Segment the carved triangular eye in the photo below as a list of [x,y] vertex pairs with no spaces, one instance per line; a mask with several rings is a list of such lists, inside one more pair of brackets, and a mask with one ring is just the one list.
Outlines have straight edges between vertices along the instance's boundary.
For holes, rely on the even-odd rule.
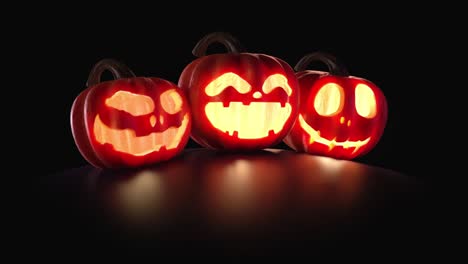
[[180,112],[182,108],[182,99],[178,92],[174,89],[173,89],[165,91],[161,94],[160,98],[160,102],[162,107],[166,112],[170,114],[174,114]]
[[119,91],[115,93],[110,97],[106,99],[105,104],[110,107],[126,112],[134,116],[146,115],[154,111],[155,106],[153,100],[149,96],[137,94],[126,91]]
[[205,93],[209,96],[215,96],[219,94],[229,87],[232,87],[238,91],[239,93],[244,94],[248,93],[251,89],[251,85],[237,74],[229,72],[218,77],[208,84],[205,89]]
[[355,89],[355,105],[357,113],[361,116],[370,119],[376,116],[376,100],[375,95],[371,88],[368,86],[364,84],[358,84]]
[[344,101],[344,92],[343,88],[339,85],[335,83],[328,83],[322,86],[316,95],[314,102],[314,107],[318,114],[325,116],[331,116],[335,115],[341,111],[343,107]]

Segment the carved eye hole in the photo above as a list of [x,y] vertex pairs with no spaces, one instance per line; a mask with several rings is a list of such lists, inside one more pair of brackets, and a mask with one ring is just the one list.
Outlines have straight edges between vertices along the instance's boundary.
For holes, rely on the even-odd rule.
[[358,84],[355,89],[355,105],[357,113],[361,116],[370,119],[376,116],[376,100],[375,95],[371,88],[368,86],[364,84]]
[[151,97],[144,95],[137,94],[126,91],[119,91],[115,93],[110,97],[106,99],[105,104],[110,107],[126,112],[134,116],[146,115],[154,111],[155,106],[153,101]]
[[178,113],[182,108],[182,99],[180,95],[175,89],[171,89],[162,93],[160,97],[160,102],[162,107],[167,113],[172,114]]
[[215,96],[219,94],[227,88],[232,87],[242,94],[248,93],[251,89],[250,84],[238,75],[234,73],[230,72],[222,75],[218,77],[207,85],[205,89],[205,93],[209,96]]
[[343,89],[340,85],[333,83],[328,83],[321,87],[315,98],[314,103],[314,107],[318,114],[325,116],[332,116],[338,113],[342,110],[344,102],[344,93]]
[[273,74],[268,77],[264,82],[262,89],[265,94],[268,94],[277,88],[283,89],[287,94],[289,96],[292,94],[292,90],[288,83],[288,82],[287,78],[283,75],[279,74]]

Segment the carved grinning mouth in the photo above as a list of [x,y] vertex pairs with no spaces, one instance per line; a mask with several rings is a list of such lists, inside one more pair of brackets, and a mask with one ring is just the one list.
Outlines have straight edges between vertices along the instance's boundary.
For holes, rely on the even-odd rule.
[[136,137],[133,129],[113,129],[104,124],[98,115],[96,116],[94,124],[94,132],[96,140],[101,144],[110,143],[116,151],[127,153],[136,156],[143,156],[153,152],[159,151],[163,146],[166,149],[173,149],[177,147],[183,135],[187,128],[188,122],[188,114],[185,114],[182,123],[179,127],[170,127],[162,132],[154,132],[144,136]]
[[291,113],[292,109],[290,103],[270,102],[251,102],[249,105],[241,102],[230,102],[227,106],[222,102],[211,102],[206,105],[205,110],[208,119],[214,127],[232,136],[242,139],[257,139],[266,137],[272,134],[275,134],[282,130],[284,125]]
[[362,141],[352,141],[348,140],[344,141],[336,141],[335,139],[329,140],[324,138],[320,136],[320,131],[318,131],[314,129],[306,122],[301,114],[299,114],[299,118],[298,119],[301,127],[307,132],[310,137],[309,141],[309,145],[315,142],[325,145],[329,147],[329,151],[331,151],[334,147],[339,146],[343,147],[345,149],[350,148],[354,148],[353,152],[351,153],[354,153],[361,147],[367,144],[369,141],[371,137],[369,137]]

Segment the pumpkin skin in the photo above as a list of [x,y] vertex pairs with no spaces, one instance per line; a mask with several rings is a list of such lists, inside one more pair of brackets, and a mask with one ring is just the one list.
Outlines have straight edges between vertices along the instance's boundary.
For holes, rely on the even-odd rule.
[[[349,75],[343,65],[331,54],[320,52],[305,55],[295,67],[300,87],[300,108],[297,119],[289,134],[282,141],[297,152],[305,152],[340,159],[353,159],[364,155],[374,148],[380,139],[386,126],[388,109],[386,98],[378,86],[366,79]],[[305,69],[306,65],[313,61],[321,61],[328,65],[329,72],[310,70]]]
[[[298,112],[299,90],[294,70],[285,61],[269,55],[241,52],[236,40],[230,34],[216,32],[206,36],[198,42],[193,51],[194,55],[199,57],[184,68],[179,79],[178,86],[183,89],[190,104],[193,120],[191,136],[194,141],[207,148],[222,150],[256,150],[266,148],[281,142],[292,126]],[[228,48],[228,53],[204,55],[208,46],[217,40]]]
[[[189,138],[191,125],[191,116],[189,106],[184,94],[174,83],[160,78],[131,77],[127,78],[118,77],[116,80],[103,82],[90,85],[78,95],[73,103],[71,111],[71,129],[77,147],[84,158],[95,167],[104,168],[124,168],[144,166],[167,160],[179,154],[187,143]],[[97,63],[95,69],[100,67],[99,71],[94,70],[90,76],[98,72],[100,77],[103,68],[112,67],[119,62],[107,59]]]

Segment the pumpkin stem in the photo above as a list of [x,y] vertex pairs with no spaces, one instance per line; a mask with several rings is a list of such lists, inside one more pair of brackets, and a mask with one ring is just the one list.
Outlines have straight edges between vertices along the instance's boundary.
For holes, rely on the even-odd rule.
[[239,41],[234,37],[230,34],[225,32],[213,32],[203,37],[195,46],[192,51],[192,54],[198,57],[206,56],[206,52],[209,46],[213,43],[218,42],[224,45],[229,53],[239,53],[243,51],[243,49]]
[[336,57],[328,53],[324,52],[313,52],[315,53],[310,53],[302,57],[299,61],[295,66],[294,69],[298,72],[306,70],[307,66],[312,62],[317,61],[321,62],[327,65],[330,74],[338,76],[349,76],[348,70],[346,68],[343,63],[339,61]]
[[112,59],[102,59],[94,65],[89,75],[86,86],[90,87],[100,83],[101,79],[102,73],[106,70],[110,71],[115,79],[128,78],[135,77],[135,75],[128,66],[116,60]]

